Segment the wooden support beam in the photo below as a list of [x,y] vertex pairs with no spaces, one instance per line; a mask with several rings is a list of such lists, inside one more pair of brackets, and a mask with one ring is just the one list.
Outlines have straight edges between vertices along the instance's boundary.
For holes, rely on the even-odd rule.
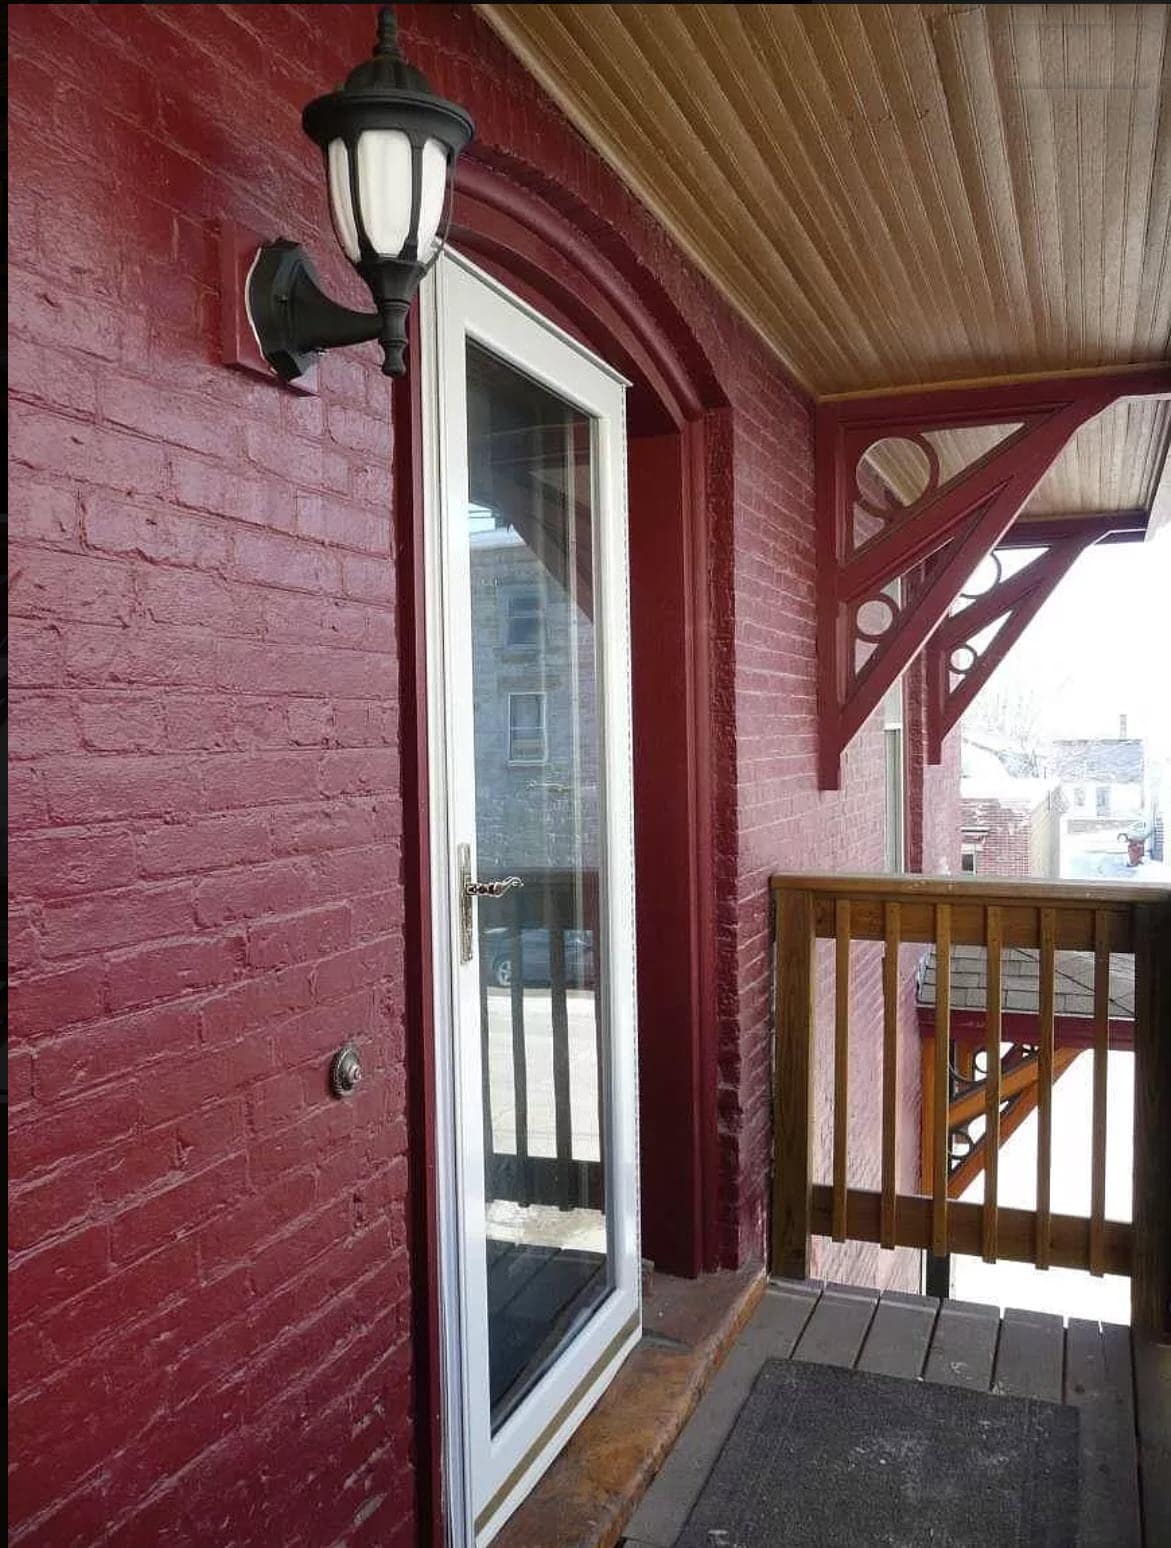
[[[1040,1061],[1036,1054],[1031,1054],[1002,1071],[1000,1096],[1002,1102],[1007,1102],[1035,1085],[1039,1081]],[[987,1083],[982,1080],[972,1083],[971,1088],[951,1102],[949,1109],[949,1128],[955,1129],[965,1126],[984,1113],[987,1099]],[[1063,1069],[1082,1049],[1060,1049],[1064,1057]]]
[[[1031,494],[1078,428],[1110,405],[1127,397],[1171,397],[1171,366],[1162,364],[1133,370],[824,399],[815,407],[815,466],[818,593],[819,784],[822,789],[838,789],[842,751],[946,618],[979,564],[1010,531]],[[861,468],[869,449],[882,440],[903,440],[917,447],[928,465],[927,488],[905,508],[877,502],[863,491]],[[942,483],[931,431],[1003,425],[1018,427],[986,454]],[[900,609],[881,600],[893,584],[934,555],[935,564],[909,607]],[[858,543],[856,516],[860,509],[881,529]],[[859,615],[868,603],[879,609],[885,620],[860,626]]]
[[1099,527],[1098,544],[1140,542],[1146,538],[1150,514],[1142,509],[1130,509],[1104,514],[1099,512],[1067,513],[1055,516],[1037,518],[1019,517],[998,544],[999,549],[1044,548],[1066,539],[1080,536],[1088,523]]
[[[1051,1088],[1083,1050],[1075,1048],[1058,1050],[1054,1060],[1049,1088],[1041,1087],[1036,1063],[1031,1060],[1027,1072],[1030,1078],[1026,1086],[1016,1089],[1002,1115],[998,1129],[1000,1149],[1039,1105],[1042,1090]],[[989,1153],[986,1136],[981,1136],[969,1153],[956,1163],[949,1176],[948,1189],[950,1198],[958,1199],[984,1170]],[[985,1096],[981,1090],[981,1102]]]
[[[942,760],[942,742],[981,691],[1079,557],[1091,547],[1119,532],[1131,538],[1146,528],[1135,529],[1133,511],[1033,525],[1032,543],[1042,547],[1042,553],[1014,574],[998,581],[960,610],[949,614],[927,644],[927,762],[938,765]],[[1017,521],[991,555],[999,569],[998,550],[1024,546],[1029,540],[1017,534],[1031,525]],[[981,646],[977,642],[982,632],[999,622],[1000,626],[991,640]]]

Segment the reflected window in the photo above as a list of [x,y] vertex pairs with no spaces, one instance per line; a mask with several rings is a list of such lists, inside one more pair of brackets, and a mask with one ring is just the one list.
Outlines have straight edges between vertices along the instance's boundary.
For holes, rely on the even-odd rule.
[[542,595],[536,590],[510,594],[505,600],[506,619],[505,634],[505,645],[511,648],[538,648],[544,643],[544,604]]
[[547,761],[546,717],[546,694],[539,692],[509,693],[509,732],[508,755],[510,763],[543,764]]

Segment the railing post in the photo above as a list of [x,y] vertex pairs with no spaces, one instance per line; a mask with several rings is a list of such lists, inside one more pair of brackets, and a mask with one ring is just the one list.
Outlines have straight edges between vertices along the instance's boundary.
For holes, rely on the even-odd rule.
[[1171,1344],[1171,906],[1164,904],[1137,904],[1135,911],[1135,1094],[1134,1109],[1132,1323],[1136,1338]]
[[782,1277],[801,1279],[808,1278],[811,1225],[812,1145],[811,1125],[814,998],[814,917],[812,892],[784,887],[777,890],[774,1130],[772,1273]]

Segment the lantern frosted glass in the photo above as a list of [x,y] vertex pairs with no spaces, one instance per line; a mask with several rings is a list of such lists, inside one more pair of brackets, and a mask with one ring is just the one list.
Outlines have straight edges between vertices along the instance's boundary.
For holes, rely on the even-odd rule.
[[[362,245],[359,232],[363,232],[370,249],[379,258],[398,258],[409,245],[424,263],[432,254],[443,213],[447,190],[448,156],[442,144],[429,137],[419,149],[402,130],[370,129],[359,134],[356,150],[358,208],[355,212],[350,159],[345,141],[338,137],[328,145],[327,162],[331,215],[339,243],[350,262],[359,263]],[[413,158],[419,158],[419,200],[417,237],[412,244],[411,219],[414,183]]]
[[428,139],[423,147],[421,165],[421,194],[418,239],[418,251],[421,259],[429,259],[435,246],[446,199],[448,172],[447,152],[437,140]]
[[372,129],[363,132],[358,138],[356,151],[358,198],[363,223],[371,247],[380,258],[398,258],[406,243],[410,232],[412,189],[411,146],[406,134],[400,130]]
[[351,195],[348,156],[344,142],[340,138],[332,141],[328,149],[328,179],[332,220],[339,243],[350,261],[356,263],[360,256],[360,248]]

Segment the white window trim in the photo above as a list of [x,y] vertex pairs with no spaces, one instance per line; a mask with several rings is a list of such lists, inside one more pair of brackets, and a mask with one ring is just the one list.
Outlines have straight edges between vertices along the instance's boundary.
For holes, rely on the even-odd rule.
[[[888,874],[900,874],[906,871],[907,784],[904,696],[904,679],[900,674],[883,699],[884,837],[884,865]],[[885,590],[898,610],[902,605],[902,578],[897,579]],[[892,790],[892,776],[897,788]]]

